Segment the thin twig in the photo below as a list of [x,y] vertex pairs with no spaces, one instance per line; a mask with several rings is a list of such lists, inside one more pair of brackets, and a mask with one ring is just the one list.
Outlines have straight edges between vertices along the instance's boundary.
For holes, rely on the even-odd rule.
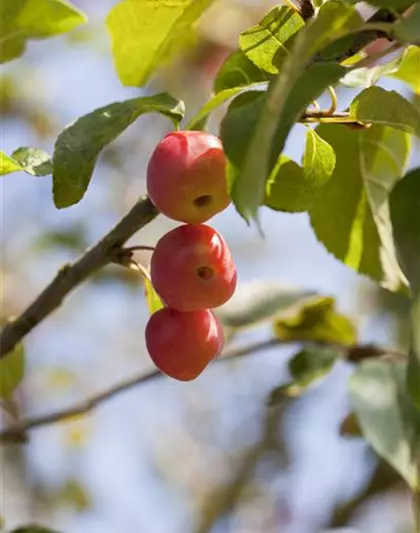
[[[136,386],[152,380],[163,375],[159,371],[155,370],[148,373],[142,373],[123,381],[100,393],[70,407],[62,410],[52,412],[48,414],[25,419],[0,432],[0,443],[18,442],[22,442],[22,436],[29,430],[57,422],[63,421],[78,415],[87,414],[100,404],[112,398],[118,394],[127,391]],[[262,342],[258,342],[242,347],[226,351],[218,360],[232,359],[256,353],[275,346],[286,343],[277,339],[270,339]]]
[[148,251],[152,252],[156,249],[155,248],[154,246],[142,245],[136,245],[138,246],[125,247],[124,250],[126,252],[144,251]]
[[52,312],[59,307],[66,296],[98,270],[115,261],[124,243],[138,231],[150,222],[158,215],[158,211],[147,197],[142,197],[134,206],[127,215],[122,218],[113,229],[83,255],[73,263],[63,266],[52,281],[39,295],[20,316],[6,324],[0,336],[0,357],[4,356],[9,352],[34,328]]
[[[155,370],[148,373],[142,373],[121,382],[100,393],[70,407],[44,415],[23,419],[0,432],[0,443],[21,443],[27,440],[26,435],[27,431],[33,429],[69,419],[75,416],[89,413],[99,405],[121,393],[141,384],[148,382],[163,375],[160,371]],[[343,357],[350,362],[359,362],[366,359],[384,357],[382,358],[407,359],[404,354],[371,345],[358,345],[350,346],[330,345],[343,351]],[[296,344],[297,340],[284,340],[276,338],[266,340],[227,350],[215,361],[226,361],[254,354],[275,347]],[[314,343],[308,340],[305,344],[315,344],[324,345],[324,343]],[[299,341],[300,345],[306,341]]]

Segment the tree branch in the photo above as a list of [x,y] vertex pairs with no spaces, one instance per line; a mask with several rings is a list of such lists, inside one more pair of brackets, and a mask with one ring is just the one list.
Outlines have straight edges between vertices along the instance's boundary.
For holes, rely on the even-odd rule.
[[20,316],[6,324],[0,336],[0,357],[4,356],[14,348],[18,342],[40,323],[43,319],[60,306],[65,297],[74,289],[88,278],[96,271],[114,261],[117,257],[122,245],[139,230],[149,223],[158,215],[158,211],[147,197],[142,197],[134,206],[131,211],[120,220],[113,229],[76,261],[71,264],[64,265],[51,282]]
[[[25,435],[28,430],[65,420],[78,415],[87,414],[100,404],[123,392],[127,391],[136,386],[155,379],[163,375],[160,371],[156,370],[147,373],[142,373],[123,381],[100,393],[70,407],[41,416],[24,419],[19,422],[0,432],[0,443],[17,443],[26,441]],[[283,344],[290,344],[290,340],[286,342],[279,339],[270,339],[262,342],[258,342],[242,347],[226,351],[217,361],[228,359],[232,359],[248,355]]]
[[[150,381],[163,375],[160,371],[156,370],[147,373],[142,373],[127,379],[97,394],[70,407],[43,415],[23,419],[0,432],[0,443],[19,443],[26,442],[27,438],[26,434],[29,430],[66,420],[72,417],[89,413],[99,405],[121,393],[127,391],[136,386]],[[276,338],[256,342],[240,347],[227,350],[214,362],[229,360],[254,354],[277,346],[294,344],[298,343],[326,345],[325,344],[308,341],[284,340]],[[394,359],[407,359],[404,354],[371,345],[358,345],[348,346],[330,345],[342,350],[347,361],[356,363],[369,358],[386,357]]]

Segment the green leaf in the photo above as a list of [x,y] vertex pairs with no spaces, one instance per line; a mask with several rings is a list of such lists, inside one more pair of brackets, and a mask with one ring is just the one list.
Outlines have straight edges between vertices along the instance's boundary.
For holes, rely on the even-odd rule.
[[413,104],[412,104],[395,91],[388,91],[379,87],[370,87],[357,95],[350,105],[350,115],[362,122],[390,126],[414,135],[420,136],[420,113]]
[[350,380],[350,395],[352,404],[363,431],[365,437],[374,450],[394,468],[402,476],[412,489],[418,490],[420,482],[418,462],[415,450],[420,429],[420,414],[413,406],[406,392],[405,385],[405,379],[406,365],[381,361],[366,361],[360,365]]
[[240,284],[232,298],[225,304],[214,311],[223,325],[229,328],[237,329],[248,328],[270,320],[283,313],[288,312],[302,305],[316,294],[312,291],[306,291],[285,286],[279,283],[263,281],[258,281],[244,284]]
[[266,183],[265,205],[275,210],[289,212],[299,212],[307,210],[312,203],[313,196],[313,192],[307,183],[306,176],[304,169],[295,162],[286,156],[281,155],[278,160],[277,164]]
[[25,352],[22,344],[18,344],[13,351],[9,353],[4,357],[0,359],[0,397],[4,400],[8,401],[12,399],[13,392],[19,385],[24,377],[25,369]]
[[390,211],[393,229],[393,233],[399,258],[400,264],[409,282],[413,292],[415,294],[420,292],[420,167],[409,172],[396,184],[391,193],[389,198],[390,202]]
[[52,174],[52,164],[50,156],[42,150],[34,148],[22,147],[14,151],[12,155],[15,161],[19,163],[22,170],[35,176],[44,176]]
[[266,82],[273,78],[272,76],[260,69],[246,56],[242,50],[236,50],[228,57],[219,70],[214,83],[214,91],[217,93],[230,89],[240,87],[245,87],[253,84]]
[[154,314],[155,312],[164,307],[164,303],[156,292],[150,280],[143,276],[144,284],[144,290],[146,298],[147,305],[150,315]]
[[300,15],[288,7],[284,6],[276,6],[255,26],[248,29],[241,34],[239,40],[239,46],[246,56],[258,67],[264,71],[273,74],[278,74],[281,62],[281,58],[285,57],[289,54],[288,45],[290,46],[289,40],[305,25],[304,21]]
[[404,52],[402,59],[397,70],[389,75],[401,80],[409,85],[410,87],[415,93],[420,94],[420,46],[409,46]]
[[384,286],[391,290],[399,290],[406,282],[396,259],[389,213],[388,195],[393,186],[403,174],[410,152],[410,136],[403,132],[383,126],[373,126],[366,130],[353,130],[343,125],[322,125],[317,128],[317,133],[332,146],[336,154],[337,161],[332,177],[316,196],[312,207],[309,212],[311,223],[317,237],[334,256],[350,267],[377,280]]
[[334,150],[332,148],[326,141],[319,136],[315,130],[308,127],[306,141],[306,146],[303,158],[303,166],[309,182],[317,187],[324,184],[330,179],[334,169],[336,161]]
[[[220,133],[228,161],[227,168],[227,175],[231,190],[231,195],[237,209],[246,219],[257,210],[258,206],[264,203],[266,184],[269,175],[273,170],[283,149],[287,137],[291,129],[308,105],[321,94],[327,86],[334,83],[343,76],[346,68],[334,63],[312,65],[307,69],[298,81],[288,99],[282,116],[277,124],[271,151],[269,164],[265,172],[263,164],[259,157],[264,148],[262,144],[254,151],[253,144],[257,136],[256,126],[266,105],[267,97],[266,93],[246,93],[239,95],[232,103],[221,124]],[[255,172],[245,174],[244,169],[250,157],[254,158]]]
[[281,340],[290,341],[309,341],[347,346],[355,343],[357,339],[357,331],[352,321],[346,316],[339,313],[335,310],[335,303],[334,299],[325,297],[316,297],[304,304],[298,312],[290,316],[282,317],[275,320],[273,327],[275,336]]
[[119,78],[124,85],[138,86],[146,83],[150,77],[163,61],[167,60],[175,50],[180,48],[185,41],[185,36],[190,34],[191,27],[206,9],[212,4],[214,0],[181,0],[156,2],[156,0],[124,0],[113,7],[108,15],[106,23],[112,39],[112,51],[116,68]]
[[70,3],[63,0],[2,0],[2,35],[0,39],[0,62],[3,63],[19,57],[24,53],[26,46],[26,41],[32,39],[40,39],[54,36],[71,30],[88,20],[86,16]]
[[251,130],[244,133],[248,138],[247,149],[241,156],[241,160],[232,162],[228,153],[229,163],[227,169],[229,179],[233,182],[232,198],[239,213],[247,220],[251,217],[258,223],[258,207],[263,204],[265,192],[265,183],[282,150],[289,131],[307,105],[322,93],[327,86],[335,84],[338,79],[344,76],[345,68],[335,63],[316,64],[308,67],[308,63],[315,54],[331,43],[360,27],[363,21],[354,8],[336,0],[331,0],[321,7],[316,18],[300,30],[289,55],[285,60],[279,75],[269,88],[267,97]]
[[335,164],[335,154],[331,146],[318,135],[314,129],[307,129],[306,147],[303,157],[303,168],[285,156],[281,155],[274,170],[267,181],[266,188],[265,205],[273,209],[289,212],[306,211],[311,207],[315,193],[321,187],[331,178]]
[[98,157],[103,148],[114,140],[142,114],[150,112],[157,112],[167,116],[176,124],[184,117],[184,104],[165,93],[152,96],[135,98],[121,102],[112,103],[83,116],[63,130],[58,137],[55,146],[53,157],[53,192],[55,205],[59,208],[71,206],[81,200],[88,186]]
[[4,153],[5,152],[0,151],[0,175],[4,175],[18,171],[22,170],[21,165],[13,159]]
[[390,209],[394,239],[398,254],[399,262],[409,282],[413,299],[411,312],[412,316],[412,338],[407,375],[407,388],[414,402],[420,410],[420,167],[411,171],[401,180],[397,183],[390,195]]
[[[417,4],[411,13],[406,17],[401,19],[395,23],[392,27],[392,31],[393,37],[397,40],[414,44],[420,44],[420,3],[417,2]],[[412,2],[409,2],[408,5],[412,4]]]
[[288,365],[290,374],[294,381],[300,388],[307,387],[313,383],[329,374],[336,362],[343,356],[339,349],[331,347],[313,346],[315,347],[308,347],[302,350],[292,358],[289,361]]

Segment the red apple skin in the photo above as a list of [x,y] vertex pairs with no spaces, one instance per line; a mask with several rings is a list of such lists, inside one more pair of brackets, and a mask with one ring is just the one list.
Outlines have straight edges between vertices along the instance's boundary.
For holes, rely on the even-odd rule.
[[227,186],[226,173],[226,158],[221,141],[215,136],[209,133],[200,131],[176,131],[168,134],[160,141],[152,155],[148,165],[147,176],[147,192],[150,199],[161,213],[174,220],[194,224],[198,224],[208,220],[216,214],[224,210],[230,203]]
[[154,363],[161,372],[177,380],[184,381],[193,380],[201,374],[210,362],[220,354],[224,343],[223,331],[218,320],[210,310],[202,310],[189,313],[182,313],[167,307],[158,311],[151,316],[147,324],[145,333],[147,349]]
[[237,280],[237,274],[235,265],[229,249],[223,237],[211,227],[204,225],[188,225],[177,227],[162,237],[158,242],[151,259],[151,277],[153,285],[156,291],[168,306],[179,311],[188,312],[197,310],[217,307],[228,301],[235,291]]

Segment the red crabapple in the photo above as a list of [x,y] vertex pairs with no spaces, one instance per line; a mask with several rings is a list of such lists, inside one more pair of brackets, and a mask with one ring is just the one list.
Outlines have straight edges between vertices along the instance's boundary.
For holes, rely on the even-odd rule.
[[168,217],[175,220],[193,224],[198,224],[206,221],[229,205],[230,201],[227,188],[226,173],[226,159],[221,141],[215,136],[209,133],[200,131],[176,131],[168,134],[160,141],[152,155],[148,165],[147,176],[147,188],[148,196],[159,211]]
[[221,305],[231,298],[236,287],[237,277],[236,268],[227,244],[221,235],[211,227],[204,225],[191,225],[187,224],[178,227],[163,236],[158,242],[151,259],[151,277],[153,285],[156,291],[168,306],[179,311],[185,312],[216,307]]
[[158,311],[151,316],[146,327],[145,333],[147,349],[154,363],[160,371],[177,380],[188,381],[196,378],[206,367],[210,362],[220,354],[224,343],[222,329],[215,315],[209,310],[205,310],[183,313],[166,307]]

